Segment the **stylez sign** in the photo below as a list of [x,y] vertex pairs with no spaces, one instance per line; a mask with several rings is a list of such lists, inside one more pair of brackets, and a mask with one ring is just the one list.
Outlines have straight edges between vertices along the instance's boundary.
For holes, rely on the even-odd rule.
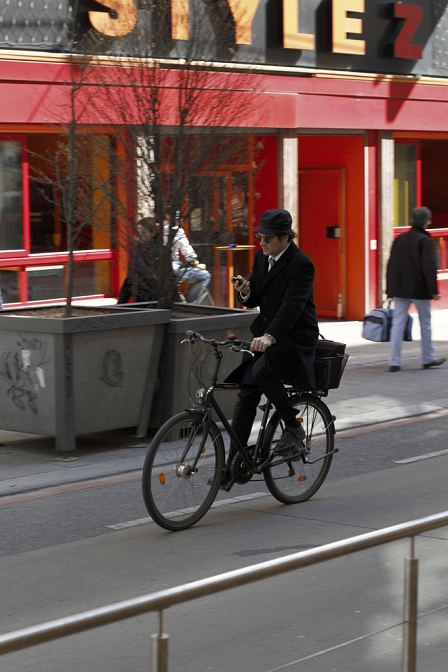
[[[79,37],[90,29],[107,37],[107,50],[117,53],[141,27],[157,26],[158,35],[164,32],[165,44],[191,40],[191,13],[197,3],[206,9],[208,29],[222,42],[225,34],[227,60],[237,62],[253,62],[291,66],[404,74],[446,76],[448,72],[448,23],[447,0],[406,0],[402,2],[386,2],[382,0],[225,0],[200,3],[196,0],[81,0],[71,7],[69,0],[37,0],[25,3],[21,0],[8,0],[7,5],[0,2],[0,48],[66,48],[68,40],[60,35],[68,35],[71,10],[77,8]],[[27,4],[25,21],[14,20],[25,10]],[[163,13],[164,21],[155,20],[158,11]]]

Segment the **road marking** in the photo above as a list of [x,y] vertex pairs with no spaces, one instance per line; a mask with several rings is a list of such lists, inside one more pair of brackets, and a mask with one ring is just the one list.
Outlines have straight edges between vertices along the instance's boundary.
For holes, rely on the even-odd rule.
[[[226,499],[220,500],[212,504],[211,508],[217,508],[221,507],[267,496],[269,493],[259,492]],[[118,530],[141,525],[151,523],[153,522],[152,518],[148,517],[107,526],[106,527],[110,529]],[[196,507],[192,507],[170,512],[164,515],[171,517],[176,517],[196,510]]]
[[435,457],[448,454],[448,450],[441,450],[443,451],[439,451],[414,457],[396,461],[393,463],[399,464],[403,464],[410,463]]
[[[126,472],[121,474],[80,481],[59,486],[46,486],[25,492],[11,495],[0,495],[0,506],[30,501],[42,498],[74,492],[81,490],[117,484],[128,481],[141,479],[141,470],[136,471]],[[358,436],[367,433],[385,430],[389,428],[437,419],[448,415],[448,409],[442,410],[420,416],[411,417],[349,429],[343,430],[337,430],[336,439],[340,439]],[[420,459],[429,459],[425,456]]]

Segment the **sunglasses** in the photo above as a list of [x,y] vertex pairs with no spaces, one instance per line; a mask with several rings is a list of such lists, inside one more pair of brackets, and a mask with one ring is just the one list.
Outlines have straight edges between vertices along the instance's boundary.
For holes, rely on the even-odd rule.
[[269,244],[271,240],[277,236],[277,234],[269,236],[257,234],[255,234],[255,238],[260,242],[264,242],[263,241],[267,244]]

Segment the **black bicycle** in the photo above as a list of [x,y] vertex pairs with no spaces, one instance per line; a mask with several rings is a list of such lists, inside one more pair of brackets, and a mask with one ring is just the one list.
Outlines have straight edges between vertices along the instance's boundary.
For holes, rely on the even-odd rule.
[[[244,484],[258,474],[263,477],[270,492],[280,503],[291,504],[306,501],[314,495],[322,485],[329,471],[333,455],[338,449],[334,448],[335,418],[322,400],[327,390],[303,390],[286,384],[289,398],[305,431],[304,451],[300,454],[277,457],[271,452],[285,429],[279,415],[269,400],[259,407],[263,413],[256,445],[242,446],[213,395],[216,390],[231,390],[240,389],[234,384],[218,383],[218,374],[225,347],[237,352],[249,350],[250,343],[231,337],[225,341],[207,339],[197,332],[188,332],[185,341],[194,345],[198,340],[210,345],[216,360],[209,386],[204,386],[199,367],[192,367],[201,385],[196,394],[196,408],[179,413],[167,421],[155,435],[148,449],[143,469],[142,486],[145,505],[152,519],[163,528],[173,531],[186,529],[197,523],[211,507],[218,493],[225,464],[224,430],[232,440],[238,451],[231,464],[231,483]],[[213,409],[218,416],[224,428],[219,428],[212,418]],[[345,355],[341,367],[340,378],[348,355]]]

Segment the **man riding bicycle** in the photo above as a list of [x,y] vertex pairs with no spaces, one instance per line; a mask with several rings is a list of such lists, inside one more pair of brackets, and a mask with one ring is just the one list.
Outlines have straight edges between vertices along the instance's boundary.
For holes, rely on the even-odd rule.
[[[265,394],[277,409],[285,425],[285,429],[274,450],[275,455],[299,455],[304,451],[303,441],[306,433],[296,418],[296,411],[291,405],[283,381],[292,383],[304,389],[315,388],[314,363],[318,334],[318,325],[313,295],[314,266],[311,259],[292,242],[296,235],[292,228],[292,219],[288,210],[274,209],[263,213],[255,231],[262,248],[256,253],[252,272],[248,280],[238,276],[235,285],[240,303],[250,308],[259,307],[259,313],[250,327],[254,337],[250,348],[255,356],[247,358],[228,378],[226,382],[237,382],[240,386],[239,400],[235,407],[232,426],[242,445],[247,445],[261,395]],[[233,485],[230,473],[230,465],[237,451],[235,446],[231,443],[227,462],[221,483],[221,488],[228,489]]]

